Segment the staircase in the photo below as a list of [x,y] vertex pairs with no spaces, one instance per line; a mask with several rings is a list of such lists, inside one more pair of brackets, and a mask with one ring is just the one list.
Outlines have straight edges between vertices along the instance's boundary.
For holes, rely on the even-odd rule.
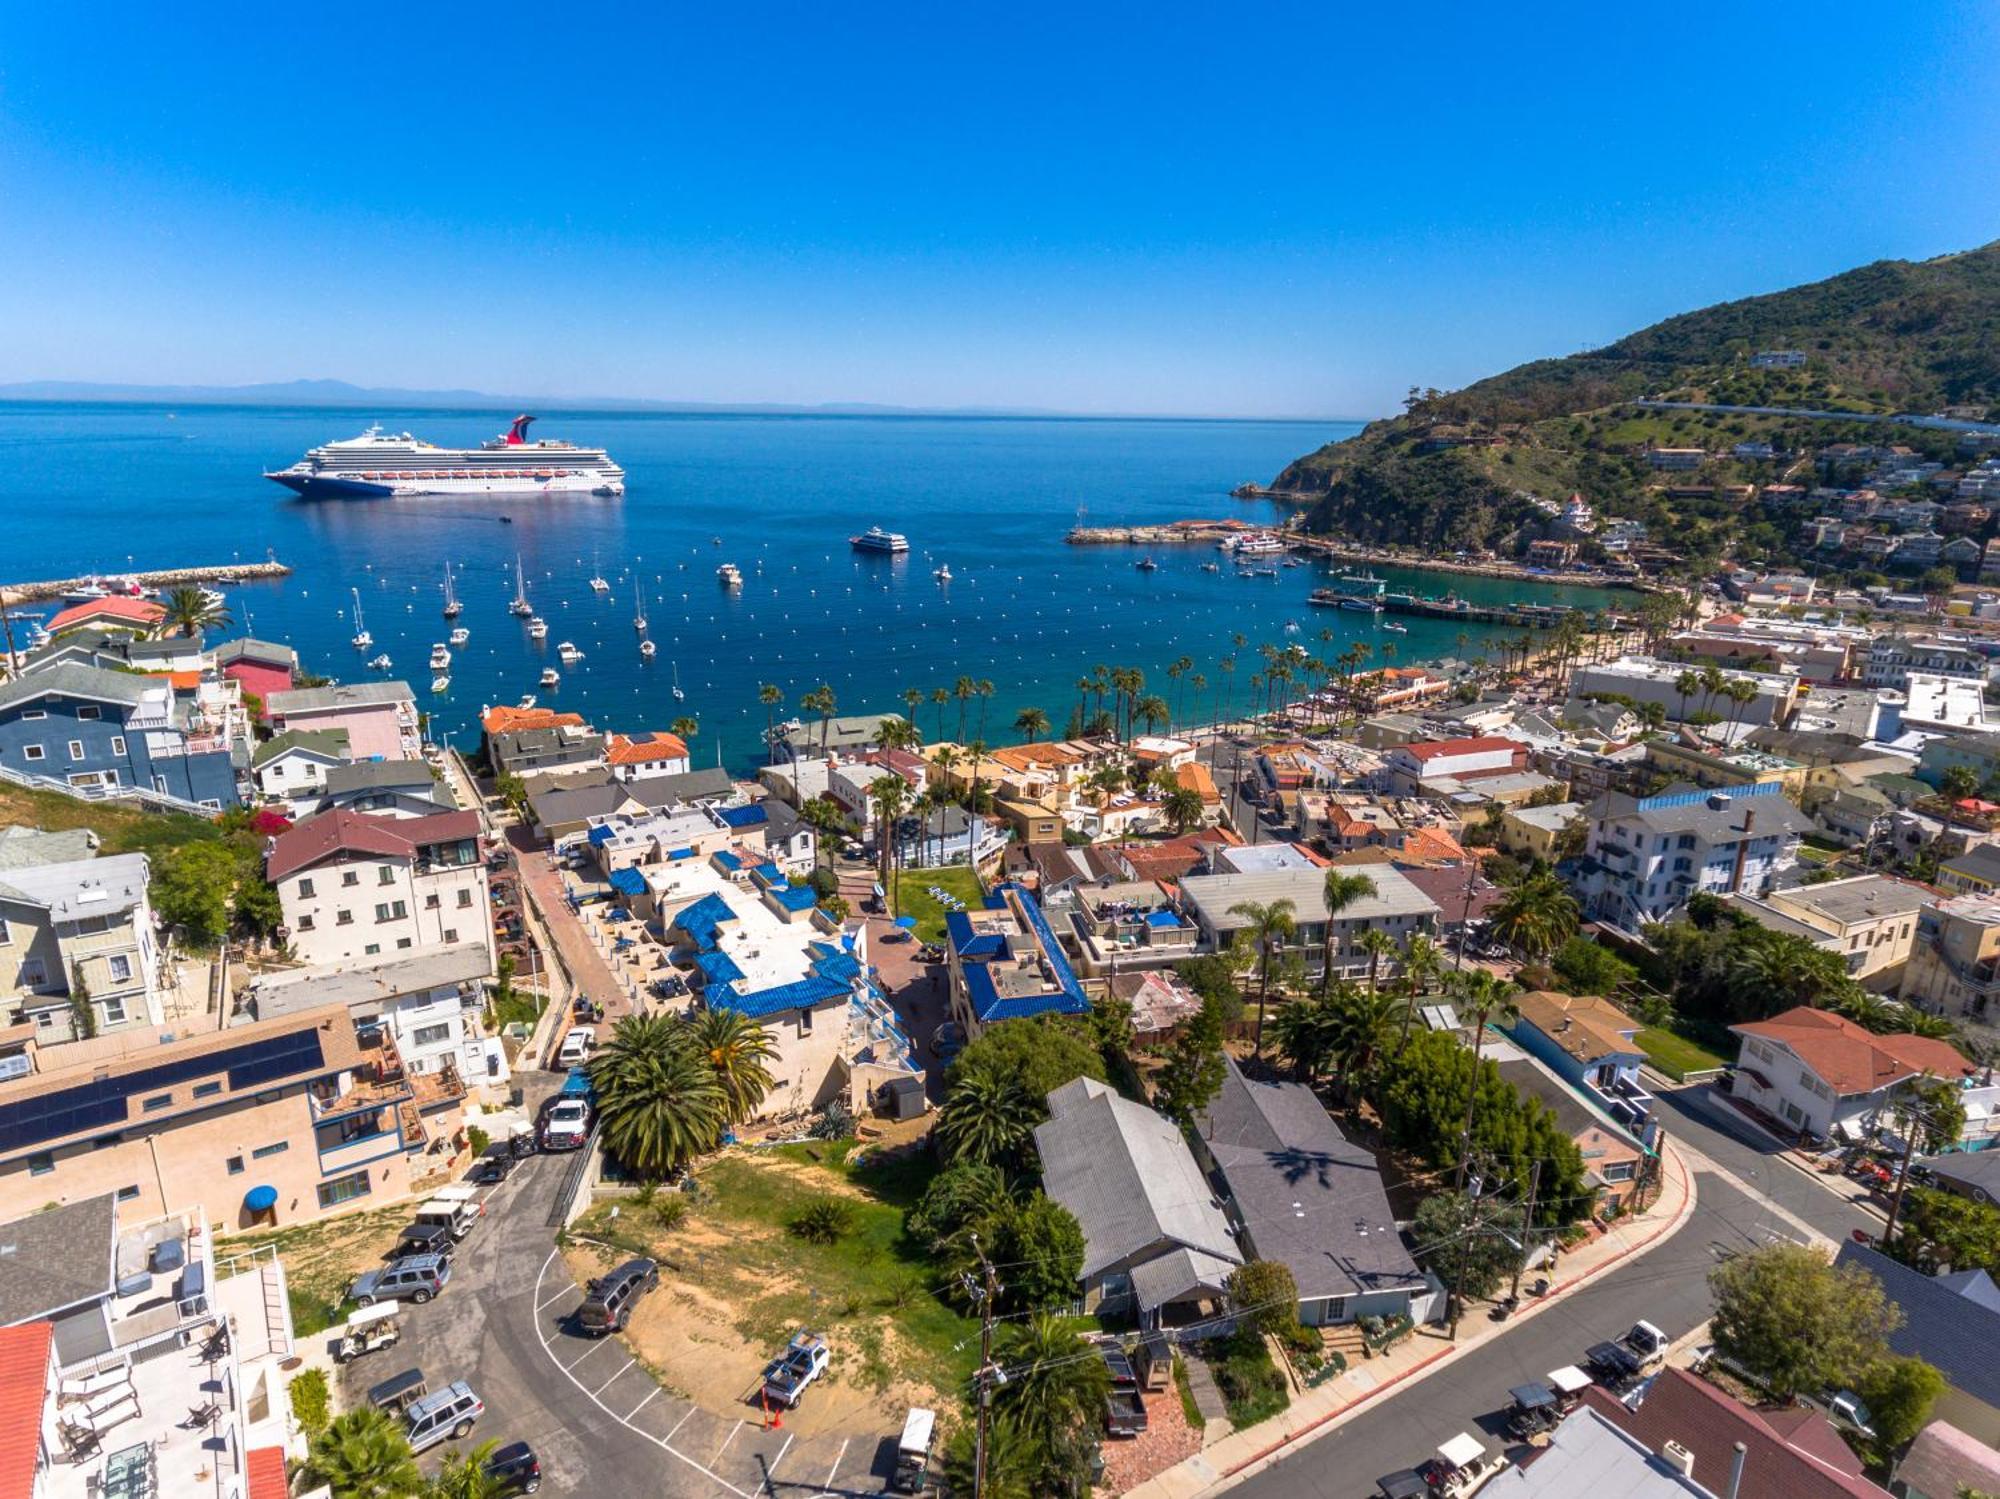
[[0,767],[0,780],[34,789],[56,792],[76,800],[93,802],[114,801],[131,803],[149,810],[182,812],[207,820],[217,816],[215,810],[172,794],[134,786],[121,785],[112,787],[75,787],[59,779],[17,771],[9,767]]
[[1320,1328],[1321,1345],[1327,1352],[1340,1354],[1350,1369],[1370,1356],[1366,1348],[1364,1335],[1358,1323],[1347,1323]]
[[260,1264],[257,1269],[264,1315],[264,1339],[266,1351],[280,1359],[290,1357],[294,1351],[288,1307],[288,1293],[284,1269],[281,1261],[274,1255],[268,1261]]

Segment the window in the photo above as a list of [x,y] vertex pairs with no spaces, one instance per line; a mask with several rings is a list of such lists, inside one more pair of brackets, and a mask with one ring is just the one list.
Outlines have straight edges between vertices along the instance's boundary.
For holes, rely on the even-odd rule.
[[144,1112],[155,1112],[171,1106],[173,1099],[173,1093],[169,1092],[146,1098],[141,1105]]
[[393,919],[394,913],[392,905],[388,903],[378,903],[375,909],[375,918],[378,923],[386,922]]
[[127,753],[127,746],[125,737],[121,735],[114,735],[110,740],[111,752],[116,755],[122,756]]
[[310,899],[315,897],[315,889],[313,881],[310,877],[299,880],[297,893],[300,899]]
[[289,1150],[289,1141],[281,1141],[254,1149],[252,1153],[253,1158],[261,1160],[285,1153]]
[[232,1175],[242,1174],[245,1169],[245,1160],[240,1154],[228,1157],[226,1161],[227,1174]]
[[380,943],[371,943],[364,946],[364,955],[369,956],[378,955],[381,951]]
[[73,761],[79,761],[85,758],[85,749],[83,741],[74,739],[68,742],[68,756]]
[[388,865],[378,866],[378,885],[391,885],[395,883],[396,875],[394,868]]
[[33,721],[46,720],[47,714],[45,709],[30,709],[25,711],[20,715],[23,720]]
[[94,705],[79,705],[75,711],[76,718],[80,720],[97,720],[101,718],[101,709]]
[[1634,1178],[1636,1168],[1634,1162],[1622,1162],[1606,1163],[1601,1169],[1602,1178],[1608,1182],[1627,1182]]
[[140,1188],[134,1184],[119,1188],[116,1194],[116,1200],[122,1202],[137,1200],[140,1194]]
[[336,913],[336,925],[343,926],[352,924],[353,920],[352,911],[345,909],[338,909]]
[[350,869],[342,872],[342,887],[352,887],[359,885],[359,876],[358,871]]
[[442,934],[442,941],[448,944],[452,944],[458,942],[458,934],[457,929],[443,929]]
[[420,1047],[443,1044],[450,1040],[451,1028],[449,1024],[437,1024],[417,1028],[413,1037],[413,1044]]
[[409,949],[413,947],[413,939],[407,936],[397,939],[396,946],[399,950]]
[[24,745],[23,751],[24,759],[29,762],[42,762],[46,757],[45,747],[38,744]]
[[29,1175],[34,1176],[50,1174],[55,1170],[55,1161],[52,1152],[39,1152],[29,1156],[28,1161]]
[[119,998],[111,998],[100,1002],[102,1023],[108,1025],[119,1025],[125,1023],[128,1017],[124,1000]]
[[441,898],[438,893],[433,892],[426,896],[425,909],[430,910],[436,910],[440,908]]
[[328,1208],[369,1195],[371,1188],[369,1173],[364,1169],[320,1184],[316,1189],[320,1208]]
[[461,888],[458,892],[457,904],[460,909],[470,908],[473,903],[473,892],[468,888]]
[[302,932],[308,932],[315,929],[315,917],[309,913],[300,917],[296,928]]
[[5,945],[11,941],[10,930],[7,923],[4,918],[0,918],[0,945]]
[[17,973],[17,984],[24,988],[38,989],[46,983],[45,960],[39,957],[30,957],[22,960]]
[[214,1096],[221,1092],[223,1086],[220,1081],[211,1081],[198,1084],[192,1089],[192,1096],[197,1099]]
[[128,982],[132,975],[132,964],[129,955],[115,954],[109,958],[110,977],[116,982]]

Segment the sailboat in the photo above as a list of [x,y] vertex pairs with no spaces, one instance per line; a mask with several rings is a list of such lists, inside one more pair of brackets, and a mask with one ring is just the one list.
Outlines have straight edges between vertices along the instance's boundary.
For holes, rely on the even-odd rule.
[[671,690],[672,696],[677,700],[684,699],[685,694],[678,681],[677,661],[673,667],[673,672]]
[[444,585],[445,603],[443,612],[444,618],[451,619],[458,617],[463,612],[463,606],[455,595],[451,565],[447,561],[444,573]]
[[639,651],[642,659],[649,660],[656,654],[657,648],[654,642],[649,639],[644,639],[640,642]]
[[635,595],[635,611],[633,623],[635,631],[642,634],[647,630],[648,623],[644,610],[644,597],[643,590],[636,590]]
[[354,607],[354,617],[356,632],[351,640],[351,645],[357,650],[366,651],[373,643],[373,638],[366,628],[359,599],[358,587],[351,590]]
[[589,585],[594,592],[609,593],[611,584],[602,575],[597,555],[594,551],[593,556],[593,574],[589,581]]
[[520,556],[517,552],[516,567],[516,580],[517,584],[516,595],[509,607],[509,612],[518,617],[527,618],[533,616],[534,610],[526,594],[524,578]]

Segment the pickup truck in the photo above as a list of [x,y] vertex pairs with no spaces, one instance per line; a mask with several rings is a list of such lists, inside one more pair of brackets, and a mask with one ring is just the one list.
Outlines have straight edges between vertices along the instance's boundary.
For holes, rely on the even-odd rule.
[[802,1328],[792,1338],[783,1352],[766,1366],[762,1380],[762,1395],[768,1401],[782,1405],[788,1409],[795,1408],[805,1389],[825,1371],[830,1360],[830,1348],[823,1337]]
[[1105,1399],[1106,1429],[1112,1437],[1136,1437],[1147,1429],[1148,1417],[1135,1371],[1122,1347],[1115,1342],[1109,1341],[1098,1344],[1098,1352],[1110,1377]]
[[1654,1325],[1642,1320],[1638,1322],[1618,1341],[1593,1345],[1586,1353],[1586,1363],[1606,1382],[1615,1385],[1634,1379],[1663,1363],[1672,1342]]

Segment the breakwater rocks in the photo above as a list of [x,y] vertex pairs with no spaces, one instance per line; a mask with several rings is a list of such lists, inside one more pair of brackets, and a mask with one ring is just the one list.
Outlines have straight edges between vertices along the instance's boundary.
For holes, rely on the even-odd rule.
[[291,567],[274,559],[263,562],[221,566],[188,567],[136,572],[114,576],[82,576],[66,579],[0,585],[0,603],[15,604],[55,599],[95,585],[117,593],[121,585],[130,582],[149,588],[170,588],[183,585],[222,584],[246,580],[285,577],[292,572]]

